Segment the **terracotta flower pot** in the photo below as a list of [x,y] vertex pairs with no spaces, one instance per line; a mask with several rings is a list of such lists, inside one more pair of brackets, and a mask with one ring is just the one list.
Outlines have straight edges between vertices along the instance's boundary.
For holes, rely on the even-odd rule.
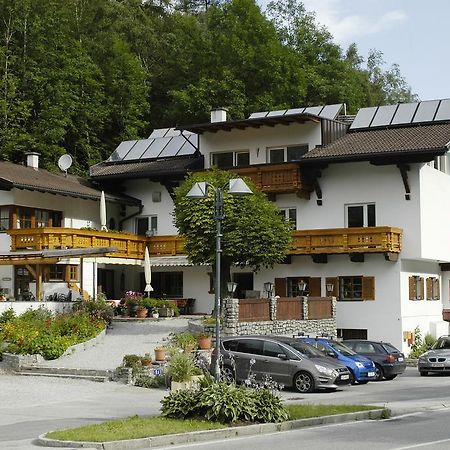
[[147,317],[147,309],[145,308],[138,308],[136,312],[136,317],[139,318],[143,318]]
[[206,350],[211,349],[212,345],[212,337],[210,336],[200,336],[197,338],[198,342],[199,349]]
[[164,361],[165,359],[166,354],[166,350],[163,348],[155,348],[155,361]]

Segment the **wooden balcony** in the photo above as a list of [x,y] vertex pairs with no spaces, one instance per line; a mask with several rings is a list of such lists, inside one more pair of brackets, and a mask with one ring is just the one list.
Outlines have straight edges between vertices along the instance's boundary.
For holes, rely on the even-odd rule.
[[293,243],[290,254],[299,255],[340,254],[375,253],[398,254],[401,250],[401,240],[402,230],[399,228],[387,227],[365,227],[361,228],[318,229],[314,230],[297,230],[293,232]]
[[450,309],[443,309],[442,314],[443,318],[443,322],[444,321],[450,322]]
[[13,251],[29,249],[33,250],[52,249],[66,249],[81,248],[104,247],[117,247],[119,251],[106,255],[112,257],[143,259],[146,245],[150,246],[149,247],[150,256],[167,256],[184,254],[184,240],[178,236],[155,236],[150,238],[129,233],[121,232],[109,232],[105,231],[81,229],[48,227],[49,228],[40,228],[13,230],[8,230],[11,240],[11,250]]
[[259,189],[266,193],[272,194],[287,193],[298,193],[298,195],[305,198],[309,198],[309,194],[313,190],[309,183],[301,176],[298,163],[283,163],[281,164],[267,164],[255,165],[244,167],[235,167],[230,170],[242,176],[250,178],[256,185]]

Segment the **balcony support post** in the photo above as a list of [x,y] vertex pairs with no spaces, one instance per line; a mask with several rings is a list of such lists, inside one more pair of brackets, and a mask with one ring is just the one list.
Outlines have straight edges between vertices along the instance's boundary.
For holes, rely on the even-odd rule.
[[405,190],[405,198],[406,200],[410,200],[410,189],[408,177],[408,172],[410,168],[410,166],[405,164],[397,164],[398,169],[399,168]]

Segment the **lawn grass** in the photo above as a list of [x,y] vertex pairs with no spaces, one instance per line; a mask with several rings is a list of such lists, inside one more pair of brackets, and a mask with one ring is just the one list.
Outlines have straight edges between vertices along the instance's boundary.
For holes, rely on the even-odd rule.
[[[76,441],[101,442],[132,439],[205,430],[227,428],[228,425],[215,422],[204,421],[199,419],[190,419],[186,420],[165,418],[160,416],[154,416],[146,417],[135,416],[127,418],[116,420],[64,430],[55,431],[47,433],[46,437],[52,439]],[[366,405],[324,405],[298,404],[286,406],[291,419],[299,419],[377,409],[377,407]]]

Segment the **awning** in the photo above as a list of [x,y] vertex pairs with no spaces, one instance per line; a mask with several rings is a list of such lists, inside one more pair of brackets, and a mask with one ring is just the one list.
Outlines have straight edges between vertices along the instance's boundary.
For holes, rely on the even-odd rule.
[[117,247],[94,247],[90,248],[66,249],[24,250],[26,251],[12,251],[0,253],[0,265],[18,265],[41,264],[55,264],[60,258],[81,257],[89,257],[102,256],[119,251]]
[[187,255],[177,255],[175,256],[168,256],[150,257],[150,262],[152,266],[160,267],[165,266],[194,266],[194,264],[189,261]]

